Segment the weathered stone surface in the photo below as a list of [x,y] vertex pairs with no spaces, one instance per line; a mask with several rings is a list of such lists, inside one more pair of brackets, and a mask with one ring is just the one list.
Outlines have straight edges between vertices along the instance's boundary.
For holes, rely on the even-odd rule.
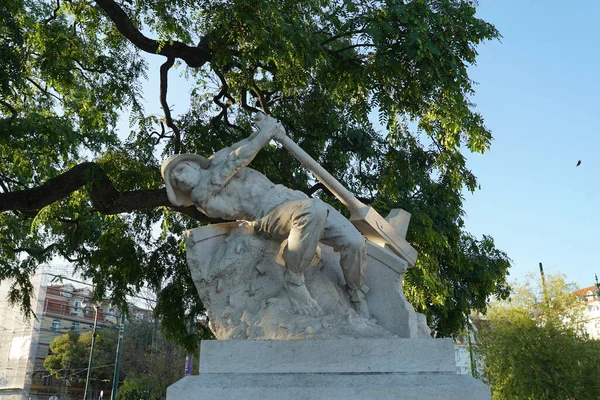
[[490,392],[487,386],[471,377],[455,373],[454,354],[452,341],[448,339],[423,340],[413,339],[344,339],[336,340],[270,341],[202,341],[200,365],[200,375],[186,377],[168,388],[166,400],[229,399],[266,400],[294,399],[329,400],[343,399],[362,400],[420,399],[459,400],[490,400]]
[[418,336],[416,314],[412,306],[406,299],[402,290],[402,278],[408,266],[407,262],[378,245],[368,242],[367,249],[368,258],[367,283],[370,289],[367,300],[371,314],[383,328],[403,338],[414,338]]
[[240,341],[236,340],[226,341],[215,340],[202,342],[201,369],[213,373],[358,373],[439,373],[456,374],[456,369],[452,339],[327,339],[325,340],[291,340],[281,341],[247,340]]
[[413,309],[404,297],[401,290],[402,276],[408,265],[405,261],[385,249],[373,244],[368,245],[367,285],[371,288],[366,297],[373,318],[364,318],[353,309],[346,289],[346,285],[339,263],[339,254],[329,247],[322,245],[313,262],[312,267],[305,271],[305,283],[310,293],[322,308],[323,314],[317,317],[297,314],[293,310],[283,288],[285,268],[280,253],[286,244],[264,239],[255,233],[252,225],[242,222],[233,222],[195,229],[186,233],[186,240],[188,261],[198,292],[208,311],[212,329],[218,339],[283,339],[381,337],[399,337],[418,338],[417,317]]
[[392,374],[210,374],[186,377],[170,387],[167,392],[167,400],[200,400],[208,399],[231,400],[308,400],[399,400],[491,400],[490,391],[487,386],[467,375],[415,374],[392,373]]

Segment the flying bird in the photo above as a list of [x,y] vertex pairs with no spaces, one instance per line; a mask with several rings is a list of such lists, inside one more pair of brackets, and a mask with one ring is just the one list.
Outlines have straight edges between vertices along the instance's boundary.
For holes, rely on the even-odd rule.
[[581,164],[581,160],[579,160],[576,165],[576,167],[580,166]]

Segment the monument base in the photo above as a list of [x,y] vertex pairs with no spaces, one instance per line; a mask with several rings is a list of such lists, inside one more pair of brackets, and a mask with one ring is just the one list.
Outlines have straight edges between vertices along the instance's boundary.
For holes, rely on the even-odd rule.
[[186,377],[169,387],[167,391],[167,400],[234,399],[286,400],[301,399],[459,399],[490,400],[490,390],[486,385],[470,376],[456,374],[453,345],[450,339],[334,339],[328,340],[254,341],[203,341],[201,346],[200,375]]

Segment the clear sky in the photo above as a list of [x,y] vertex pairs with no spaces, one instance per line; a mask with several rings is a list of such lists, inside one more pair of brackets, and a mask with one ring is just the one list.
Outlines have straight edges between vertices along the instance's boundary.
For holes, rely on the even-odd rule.
[[[583,286],[594,284],[594,274],[600,274],[597,252],[599,248],[598,240],[600,193],[599,182],[600,168],[598,124],[600,83],[599,71],[600,61],[600,25],[597,19],[600,14],[600,0],[583,0],[572,3],[554,0],[480,0],[478,16],[494,24],[503,36],[501,42],[488,42],[479,48],[478,64],[469,71],[478,84],[474,101],[495,138],[491,151],[483,155],[468,155],[468,163],[480,182],[481,189],[473,194],[466,193],[467,230],[477,235],[489,234],[495,238],[497,246],[507,252],[513,263],[511,278],[520,280],[529,272],[538,273],[538,263],[543,262],[545,272],[566,274],[568,280]],[[578,159],[583,163],[576,168]]]
[[[600,170],[600,139],[597,123],[600,87],[600,25],[597,21],[600,11],[600,0],[584,0],[572,3],[554,0],[480,0],[478,16],[494,24],[504,37],[499,41],[487,42],[479,47],[478,64],[470,69],[471,76],[477,83],[474,101],[495,138],[491,151],[481,155],[468,154],[468,165],[479,179],[481,190],[465,194],[465,205],[467,230],[476,235],[488,234],[495,238],[497,247],[505,251],[513,261],[509,279],[521,280],[529,273],[538,273],[538,263],[542,262],[547,273],[563,272],[569,280],[583,287],[594,284],[594,274],[600,274],[600,265],[597,260],[600,196],[599,180]],[[168,101],[175,116],[186,111],[189,104],[189,87],[175,70],[169,73],[170,86]],[[164,57],[150,55],[150,79],[144,86],[147,110],[162,115],[158,100],[158,68]]]

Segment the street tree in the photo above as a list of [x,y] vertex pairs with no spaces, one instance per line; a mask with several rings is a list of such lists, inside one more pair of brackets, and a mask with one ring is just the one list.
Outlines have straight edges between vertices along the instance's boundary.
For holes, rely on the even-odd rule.
[[600,341],[590,340],[582,329],[584,301],[575,293],[576,285],[566,282],[563,275],[551,275],[546,278],[546,291],[530,277],[524,285],[514,285],[515,292],[509,301],[497,302],[489,307],[487,317],[479,332],[480,343],[479,347],[485,378],[491,387],[493,399],[597,399],[600,395],[600,385],[597,379],[599,373]]
[[[138,400],[142,398],[150,400],[158,400],[166,398],[167,387],[184,377],[187,351],[172,341],[166,339],[164,332],[160,329],[156,321],[142,320],[144,321],[131,321],[126,328],[123,344],[121,370],[122,381],[118,390],[118,400]],[[197,351],[193,356],[196,364],[196,372],[199,358]]]
[[[56,337],[50,342],[50,353],[44,361],[44,368],[53,376],[63,382],[65,386],[76,387],[84,387],[87,375],[92,337],[93,333],[90,331],[82,334],[72,331]],[[94,349],[92,373],[90,381],[94,391],[110,389],[112,385],[112,377],[114,369],[117,337],[115,329],[98,329]]]
[[[167,340],[157,321],[146,320],[126,322],[120,357],[118,399],[137,399],[141,398],[156,399],[165,399],[167,387],[183,377],[187,351],[172,341]],[[50,344],[50,355],[44,360],[44,366],[48,372],[62,382],[65,387],[84,387],[87,374],[91,343],[92,332],[82,333],[70,332],[54,338]],[[93,391],[112,390],[115,369],[118,329],[114,327],[98,329],[94,350],[91,380]],[[194,357],[198,360],[198,352]]]
[[[489,149],[493,137],[472,104],[473,84],[467,73],[476,60],[478,44],[500,37],[493,25],[477,17],[475,0],[310,0],[306,1],[236,0],[218,1],[144,0],[4,0],[0,8],[0,279],[14,278],[9,300],[21,304],[23,311],[31,314],[31,276],[40,264],[59,257],[73,264],[84,277],[94,282],[96,294],[126,308],[125,299],[147,285],[158,292],[157,313],[170,336],[193,348],[196,342],[187,329],[204,310],[186,266],[181,231],[217,220],[209,219],[194,208],[170,205],[158,170],[162,160],[172,153],[193,152],[207,155],[250,134],[252,116],[258,109],[280,118],[292,138],[363,201],[384,215],[392,208],[400,207],[413,214],[407,240],[419,251],[419,262],[405,276],[406,293],[419,312],[424,311],[441,336],[460,330],[469,311],[485,309],[488,296],[506,297],[509,260],[488,235],[478,239],[464,230],[463,189],[474,191],[479,183],[466,164],[464,151],[483,152]],[[269,146],[251,164],[273,180],[340,206],[330,193],[280,147]],[[188,110],[171,110],[168,79],[176,67],[187,76],[191,105]],[[160,79],[159,99],[143,99],[142,82],[149,74]],[[144,101],[157,101],[164,111],[160,117],[144,111]],[[162,58],[161,68],[149,69],[147,58]],[[117,122],[129,119],[129,132],[117,131]]]

